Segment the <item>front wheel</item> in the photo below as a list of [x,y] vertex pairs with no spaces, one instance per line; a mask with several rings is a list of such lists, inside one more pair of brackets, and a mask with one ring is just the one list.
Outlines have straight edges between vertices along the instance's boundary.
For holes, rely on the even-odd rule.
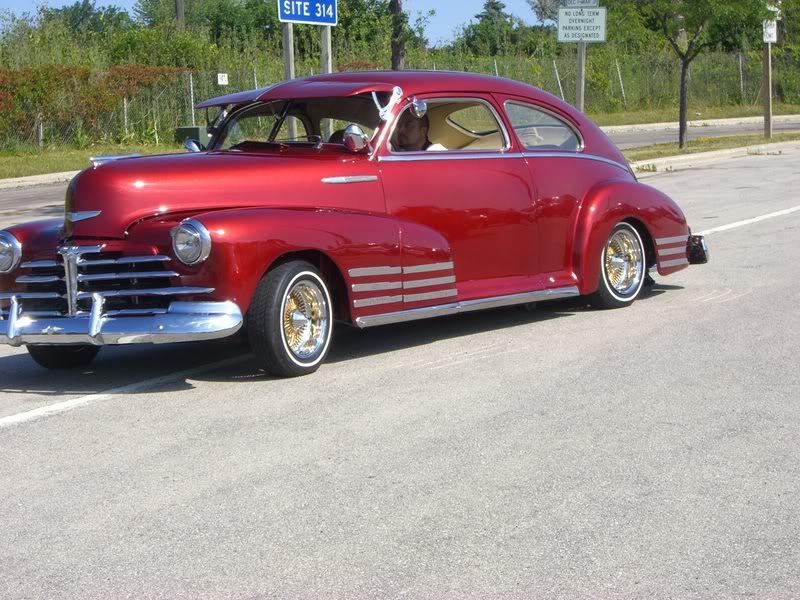
[[621,222],[614,227],[604,247],[601,257],[600,273],[598,290],[589,298],[593,306],[604,309],[619,308],[630,305],[639,295],[646,279],[646,261],[643,243],[639,232],[629,223]]
[[283,377],[293,377],[312,373],[317,370],[328,352],[333,329],[333,307],[327,283],[315,267],[304,261],[293,261],[281,265],[268,272],[259,283],[247,314],[247,328],[251,346],[259,366],[272,375]]
[[53,370],[58,370],[75,368],[87,365],[92,362],[100,350],[100,346],[84,345],[28,345],[27,349],[30,355],[36,363],[45,368]]

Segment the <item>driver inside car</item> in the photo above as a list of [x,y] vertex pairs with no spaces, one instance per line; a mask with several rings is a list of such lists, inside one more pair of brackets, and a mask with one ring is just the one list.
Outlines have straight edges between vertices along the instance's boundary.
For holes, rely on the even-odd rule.
[[390,140],[394,150],[400,152],[427,151],[442,151],[447,149],[442,145],[431,143],[428,138],[429,124],[429,120],[427,115],[420,118],[415,117],[410,110],[406,110],[401,115]]

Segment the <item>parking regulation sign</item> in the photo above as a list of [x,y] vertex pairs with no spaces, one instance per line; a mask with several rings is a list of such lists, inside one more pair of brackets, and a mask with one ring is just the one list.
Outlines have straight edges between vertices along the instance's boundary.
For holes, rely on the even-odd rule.
[[296,23],[329,26],[335,26],[337,23],[337,0],[278,0],[279,21],[286,23]]
[[606,24],[607,10],[603,7],[596,8],[560,8],[558,20],[558,42],[606,42]]

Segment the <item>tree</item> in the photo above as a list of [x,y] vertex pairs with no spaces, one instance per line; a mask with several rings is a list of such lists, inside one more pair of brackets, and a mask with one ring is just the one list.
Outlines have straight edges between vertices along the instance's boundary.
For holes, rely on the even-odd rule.
[[406,53],[405,46],[409,27],[408,22],[408,18],[402,7],[402,0],[390,0],[389,5],[389,11],[391,15],[392,22],[391,45],[391,70],[403,70],[405,66]]
[[647,26],[663,35],[680,60],[681,64],[679,120],[680,124],[679,145],[682,150],[688,147],[687,132],[689,69],[692,62],[704,49],[722,46],[735,47],[747,35],[760,28],[763,20],[768,13],[766,0],[639,0],[636,6],[645,19]]
[[558,10],[562,3],[560,0],[527,0],[527,2],[536,17],[540,22],[544,23],[548,21],[557,21],[558,17]]

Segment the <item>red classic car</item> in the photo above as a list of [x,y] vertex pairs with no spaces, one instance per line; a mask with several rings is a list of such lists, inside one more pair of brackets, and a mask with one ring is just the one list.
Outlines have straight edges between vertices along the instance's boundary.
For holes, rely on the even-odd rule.
[[67,189],[65,218],[23,224],[0,231],[0,344],[26,345],[35,361],[51,369],[87,364],[105,344],[184,342],[230,336],[244,326],[259,364],[272,375],[293,376],[314,372],[329,352],[335,320],[362,328],[482,309],[581,295],[600,308],[625,307],[636,299],[653,269],[665,276],[708,259],[704,239],[691,235],[683,213],[669,197],[640,183],[617,148],[586,116],[548,93],[515,81],[474,74],[435,72],[359,72],[303,78],[205,101],[197,106],[218,114],[209,124],[210,140],[188,142],[189,153],[98,161],[73,179]]

